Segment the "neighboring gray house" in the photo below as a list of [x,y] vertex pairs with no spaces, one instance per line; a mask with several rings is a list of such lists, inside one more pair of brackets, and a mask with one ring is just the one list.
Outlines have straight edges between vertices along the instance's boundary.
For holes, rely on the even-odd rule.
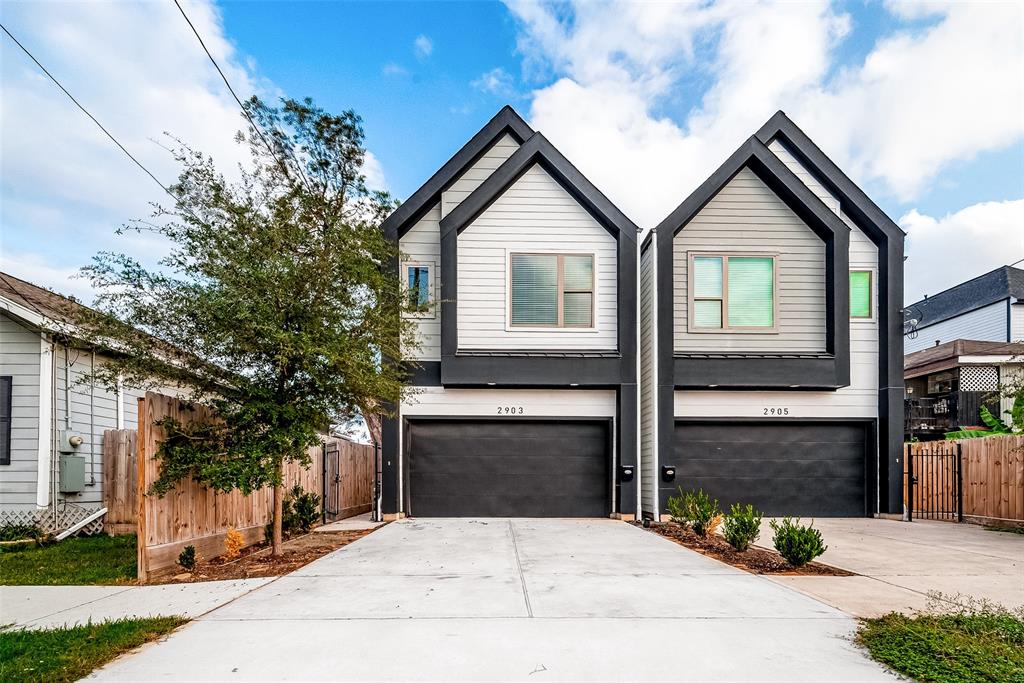
[[74,336],[54,332],[73,329],[66,324],[68,307],[79,304],[5,273],[0,273],[0,524],[37,523],[52,529],[63,529],[96,511],[102,504],[102,437],[105,429],[136,428],[138,390],[113,393],[78,381],[104,360],[103,356],[75,343]]
[[770,515],[851,516],[902,514],[903,358],[902,342],[903,232],[781,112],[777,113],[646,238],[641,249],[641,484],[643,513],[655,519],[665,516],[667,498],[677,490],[702,488],[724,504],[751,503]]
[[1008,266],[1004,266],[906,306],[907,334],[904,342],[907,354],[957,340],[1003,342],[1024,342],[1024,270]]

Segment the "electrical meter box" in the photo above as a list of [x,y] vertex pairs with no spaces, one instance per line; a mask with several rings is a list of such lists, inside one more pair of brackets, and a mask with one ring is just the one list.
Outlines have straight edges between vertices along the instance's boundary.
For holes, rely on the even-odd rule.
[[84,490],[85,482],[85,459],[83,456],[62,454],[60,458],[59,469],[59,488],[61,493],[80,493]]

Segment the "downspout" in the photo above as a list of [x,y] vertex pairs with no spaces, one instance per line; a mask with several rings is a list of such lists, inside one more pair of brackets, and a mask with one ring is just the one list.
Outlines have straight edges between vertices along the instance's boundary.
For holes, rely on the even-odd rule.
[[95,432],[95,384],[94,380],[95,360],[95,350],[91,350],[90,365],[90,482],[90,486],[96,486],[95,467],[95,453],[96,449]]
[[53,386],[51,394],[52,404],[51,448],[50,461],[50,503],[52,510],[52,521],[53,527],[56,531],[58,519],[57,509],[58,483],[57,455],[59,446],[58,441],[57,418],[56,355],[58,346],[56,341],[53,345],[52,363],[53,367]]
[[641,229],[637,227],[636,240],[636,276],[635,291],[639,306],[634,306],[635,322],[635,377],[636,419],[634,424],[636,456],[634,460],[636,467],[633,478],[636,482],[636,499],[634,515],[634,520],[642,520],[642,450],[641,437],[643,416],[642,409],[642,362],[642,337],[641,333],[642,317],[642,283],[641,268],[642,264],[641,251]]
[[40,334],[39,377],[38,385],[39,389],[39,413],[37,421],[37,465],[36,504],[38,509],[48,508],[50,502],[50,492],[49,469],[52,459],[52,449],[54,425],[54,414],[53,410],[55,370],[54,348],[44,332]]

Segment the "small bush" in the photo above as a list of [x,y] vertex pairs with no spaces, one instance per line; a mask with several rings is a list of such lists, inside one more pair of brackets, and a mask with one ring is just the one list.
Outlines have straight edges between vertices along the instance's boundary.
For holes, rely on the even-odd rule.
[[723,529],[725,540],[738,551],[743,552],[759,537],[762,513],[749,504],[744,507],[738,504],[733,504],[728,515],[725,520]]
[[284,502],[282,524],[284,530],[292,533],[297,531],[308,533],[320,517],[320,496],[311,492],[305,492],[300,485],[296,484],[288,493]]
[[241,551],[244,546],[244,538],[242,534],[234,528],[230,528],[225,537],[225,552],[223,556],[225,560],[231,560],[239,557]]
[[714,532],[715,528],[722,522],[722,518],[717,499],[713,499],[701,489],[685,492],[679,487],[679,496],[668,497],[667,505],[670,515],[675,522],[690,526],[697,535],[705,537]]
[[0,541],[4,542],[21,541],[32,541],[38,546],[45,545],[52,541],[52,536],[39,527],[34,525],[24,524],[10,524],[8,525],[0,526]]
[[197,558],[195,548],[193,545],[187,545],[179,555],[177,561],[180,566],[187,571],[191,572],[195,570],[197,563]]
[[805,526],[799,524],[799,518],[795,521],[787,517],[780,520],[772,520],[770,524],[774,532],[773,543],[776,550],[795,568],[803,565],[824,553],[827,548],[823,543],[821,533],[811,525]]

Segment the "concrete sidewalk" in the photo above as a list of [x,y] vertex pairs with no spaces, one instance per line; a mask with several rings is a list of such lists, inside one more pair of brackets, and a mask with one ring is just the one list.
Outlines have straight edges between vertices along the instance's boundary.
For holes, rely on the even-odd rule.
[[431,519],[398,521],[192,622],[165,639],[108,665],[92,677],[103,680],[646,680],[881,681],[895,679],[854,644],[855,620],[827,605],[765,579],[711,560],[647,531],[612,520]]
[[177,616],[196,618],[228,603],[270,582],[270,578],[251,579],[151,586],[0,586],[0,627],[24,627],[36,629],[103,621],[128,617]]
[[[828,549],[819,561],[857,573],[858,577],[789,576],[772,577],[773,581],[796,589],[853,615],[868,618],[894,611],[911,612],[925,608],[929,604],[928,592],[937,591],[951,597],[957,595],[993,601],[1012,609],[1024,605],[1024,535],[990,531],[976,525],[933,521],[904,522],[869,518],[851,519],[816,519],[813,525],[821,531]],[[765,521],[759,544],[770,548],[772,532]]]

